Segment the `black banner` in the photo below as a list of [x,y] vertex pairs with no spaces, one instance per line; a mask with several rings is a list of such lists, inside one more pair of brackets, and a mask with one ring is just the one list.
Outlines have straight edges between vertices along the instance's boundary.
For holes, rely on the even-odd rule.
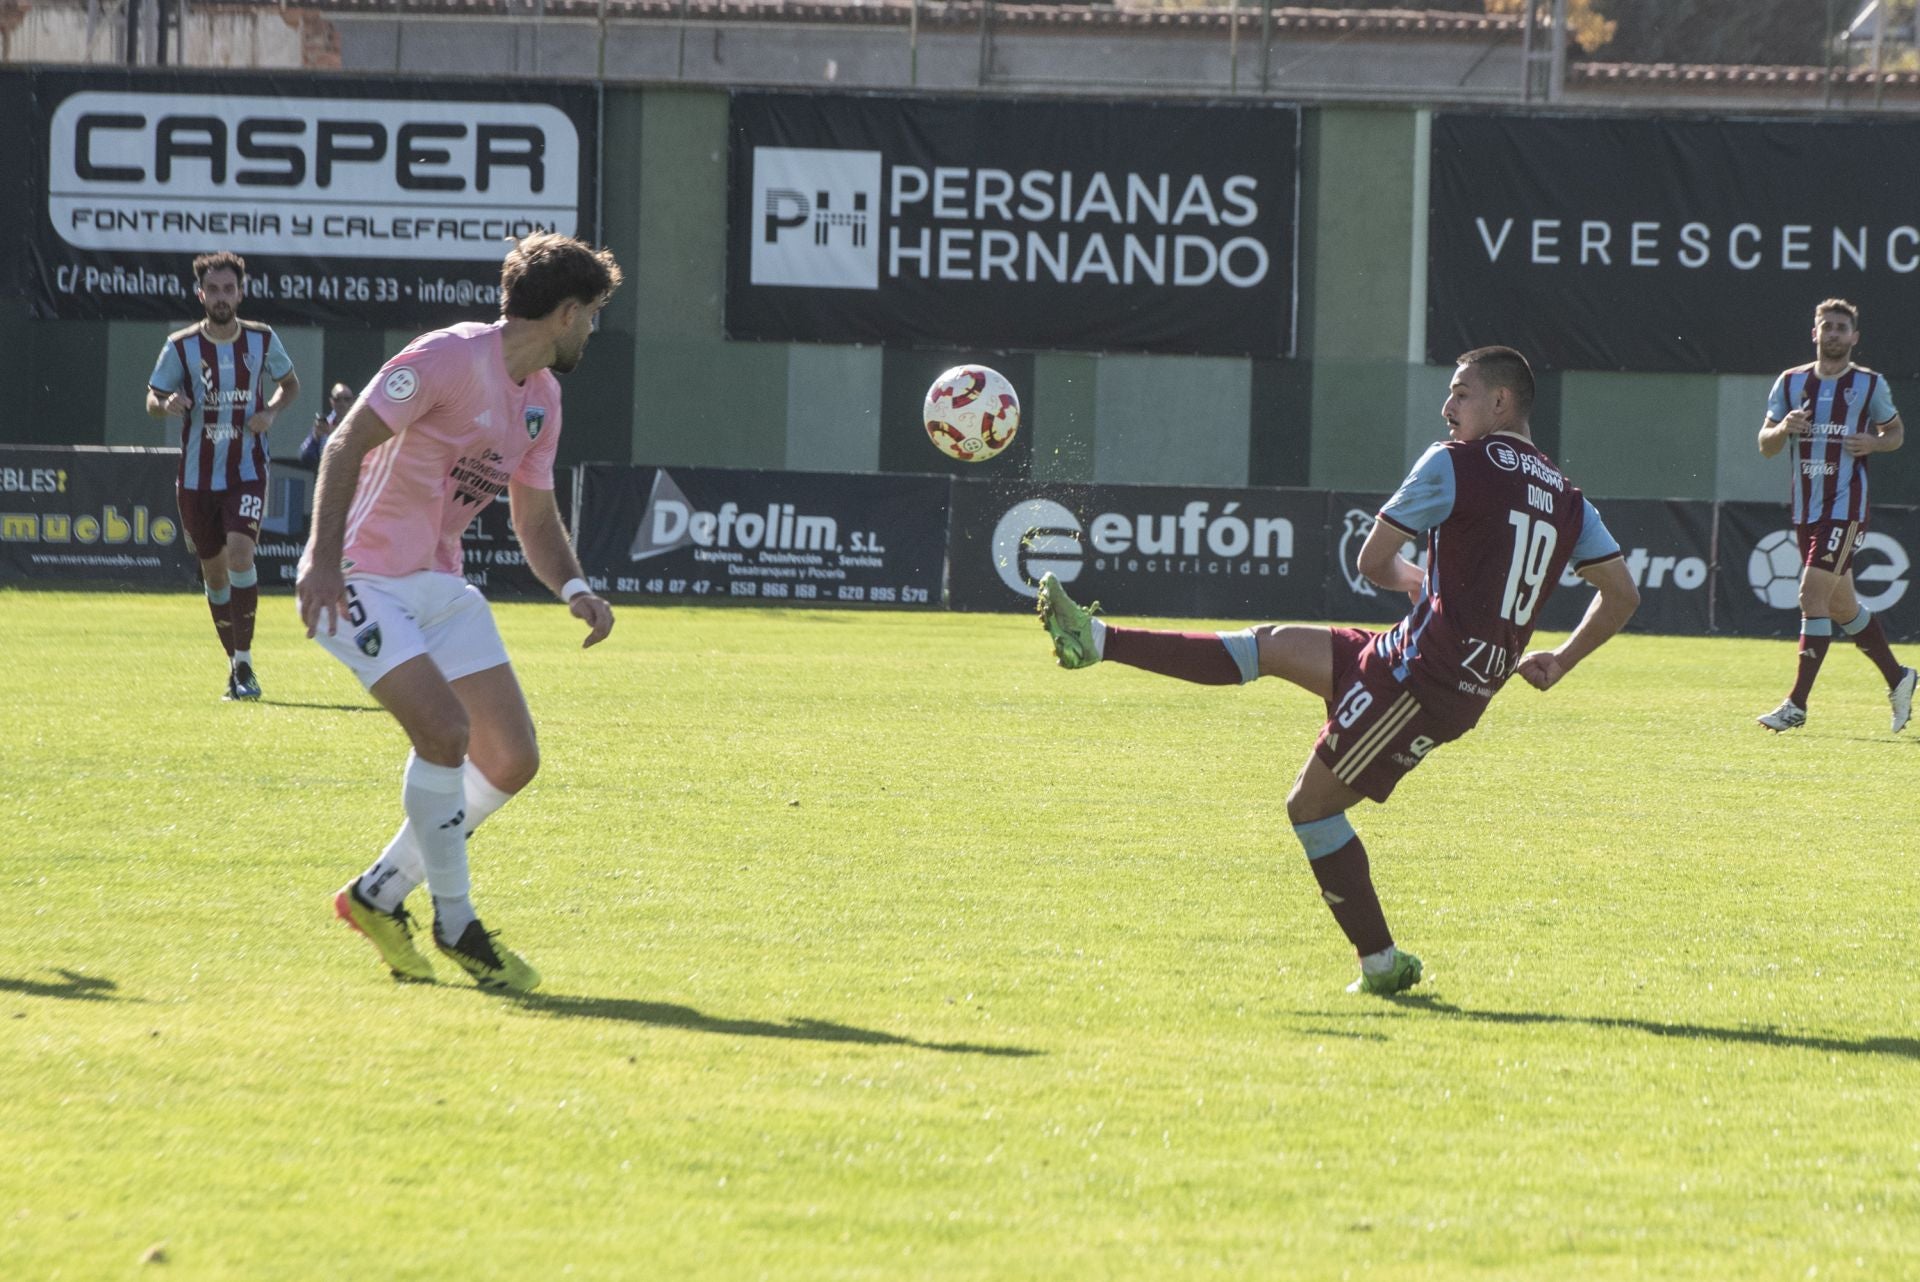
[[[32,76],[23,70],[0,70],[0,206],[17,229],[26,225],[37,205],[33,195],[37,188],[32,171],[32,160],[39,150],[33,123]],[[30,254],[28,239],[15,234],[10,245],[0,252],[0,298],[11,300],[28,296]]]
[[[1605,523],[1621,547],[1627,567],[1641,594],[1640,605],[1628,625],[1628,630],[1671,635],[1701,635],[1709,631],[1711,620],[1711,582],[1714,505],[1708,502],[1609,499],[1596,502]],[[1580,622],[1593,598],[1593,592],[1569,565],[1540,614],[1538,625],[1543,630],[1570,631]]]
[[[1328,496],[1327,539],[1327,617],[1338,622],[1357,622],[1372,626],[1390,625],[1406,615],[1412,605],[1406,594],[1381,588],[1362,577],[1357,568],[1357,554],[1371,532],[1377,512],[1390,495],[1383,492],[1333,492]],[[1424,546],[1408,542],[1401,547],[1402,554],[1417,563],[1422,557]]]
[[1920,347],[1899,337],[1920,329],[1920,294],[1913,286],[1920,241],[1912,210],[1911,157],[1920,151],[1920,123],[1888,121],[1793,122],[1439,114],[1432,124],[1427,357],[1443,365],[1468,348],[1491,343],[1516,345],[1543,368],[1769,373],[1812,357],[1812,308],[1823,297],[1842,295],[1863,307],[1862,361],[1893,375],[1920,375]]
[[1327,554],[1321,535],[1328,500],[1323,491],[1038,484],[955,481],[950,558],[950,605],[957,610],[1031,610],[1040,576],[1051,569],[1080,601],[1099,599],[1115,614],[1261,619],[1316,619],[1325,617]]
[[[1800,618],[1796,592],[1802,561],[1786,507],[1778,503],[1732,502],[1720,504],[1715,630],[1736,635],[1786,637],[1797,636]],[[1920,606],[1914,601],[1916,556],[1920,554],[1920,508],[1875,505],[1869,529],[1858,537],[1852,571],[1857,599],[1879,617],[1890,639],[1920,640]]]
[[1010,349],[1110,350],[1287,356],[1293,347],[1299,110],[1271,104],[1160,105],[736,91],[732,96],[726,330],[734,338]]
[[174,488],[179,451],[143,449],[0,447],[0,584],[53,586],[74,583],[145,588],[188,586],[198,581],[197,564],[179,524]]
[[740,599],[787,604],[870,604],[934,606],[941,604],[950,483],[946,477],[641,467],[585,465],[578,555],[595,588],[626,597]]
[[[551,597],[551,590],[541,583],[528,566],[511,524],[509,500],[503,495],[484,505],[462,535],[462,575],[493,598],[524,597]],[[314,474],[303,467],[276,465],[270,473],[267,516],[263,523],[255,554],[262,587],[293,587],[309,532]],[[573,502],[573,470],[560,468],[556,473],[555,497],[563,523],[570,521]]]
[[544,228],[595,239],[598,147],[593,87],[514,80],[462,81],[233,73],[90,71],[30,72],[32,112],[31,266],[36,312],[43,318],[188,320],[200,314],[189,264],[196,254],[227,248],[248,258],[246,317],[275,323],[405,328],[496,316],[505,238]]

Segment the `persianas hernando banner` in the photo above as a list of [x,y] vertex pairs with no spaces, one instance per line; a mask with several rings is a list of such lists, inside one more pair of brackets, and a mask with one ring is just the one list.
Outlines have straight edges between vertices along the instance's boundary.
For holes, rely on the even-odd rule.
[[598,168],[596,90],[590,86],[510,80],[466,81],[237,73],[161,73],[38,70],[8,76],[0,100],[30,104],[25,130],[32,154],[25,177],[33,212],[30,270],[35,311],[47,318],[186,320],[197,315],[191,258],[214,249],[236,250],[249,261],[248,317],[275,323],[403,328],[498,315],[499,267],[512,238],[543,229],[595,239]]
[[1171,105],[738,91],[732,95],[726,329],[735,338],[1038,350],[1111,350],[1285,356],[1293,351],[1299,110],[1287,105],[1234,103]]
[[1811,358],[1813,306],[1830,295],[1846,297],[1862,307],[1861,363],[1900,377],[1920,373],[1920,289],[1920,211],[1913,206],[1912,157],[1920,151],[1920,125],[1910,121],[1748,121],[1441,113],[1431,131],[1427,356],[1440,365],[1484,343],[1512,344],[1547,369],[1770,373]]

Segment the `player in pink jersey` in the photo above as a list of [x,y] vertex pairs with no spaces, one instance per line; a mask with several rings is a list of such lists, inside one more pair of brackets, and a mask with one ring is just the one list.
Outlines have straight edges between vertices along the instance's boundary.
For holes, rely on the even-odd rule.
[[[1523,356],[1509,348],[1489,346],[1461,356],[1442,412],[1452,439],[1432,446],[1382,509],[1358,556],[1358,567],[1374,584],[1408,594],[1414,608],[1390,631],[1274,625],[1229,633],[1172,633],[1113,627],[1070,600],[1053,574],[1043,575],[1037,599],[1060,665],[1078,669],[1106,659],[1205,684],[1242,684],[1263,676],[1281,676],[1324,700],[1327,719],[1287,798],[1288,814],[1328,906],[1360,957],[1362,973],[1350,989],[1386,995],[1412,987],[1423,977],[1420,958],[1396,948],[1370,877],[1367,855],[1345,812],[1363,797],[1382,803],[1431,750],[1466,733],[1514,672],[1539,689],[1549,689],[1625,624],[1639,604],[1638,590],[1598,512],[1532,442],[1529,423],[1535,381]],[[1525,652],[1541,608],[1568,564],[1599,591],[1576,630],[1556,649]],[[1425,537],[1425,572],[1400,554],[1404,541]]]
[[471,904],[466,842],[476,826],[531,781],[539,765],[534,724],[484,597],[462,577],[461,535],[483,506],[505,493],[528,566],[589,628],[585,647],[607,637],[614,612],[585,582],[553,497],[553,466],[561,423],[559,374],[574,370],[604,307],[623,277],[610,252],[546,232],[520,241],[502,264],[502,319],[492,324],[465,323],[424,335],[387,363],[327,441],[318,471],[313,525],[295,589],[306,632],[345,664],[405,729],[413,748],[403,775],[404,822],[382,856],[334,896],[335,913],[372,941],[397,980],[432,980],[432,967],[415,945],[404,899],[424,879],[433,898],[435,946],[485,987],[527,992],[539,985],[539,973],[481,924]]
[[238,309],[245,296],[246,263],[240,255],[225,251],[197,257],[192,266],[206,319],[168,335],[149,380],[145,405],[151,417],[181,416],[181,456],[176,493],[183,528],[197,556],[215,628],[229,659],[227,699],[258,700],[261,696],[251,652],[258,597],[255,549],[265,509],[268,474],[267,436],[278,413],[299,394],[293,364],[276,334],[267,326],[239,319]]
[[1791,445],[1791,516],[1803,562],[1798,594],[1802,615],[1795,683],[1781,705],[1755,719],[1776,734],[1804,726],[1811,691],[1837,627],[1874,663],[1887,683],[1893,733],[1901,731],[1909,721],[1918,676],[1896,660],[1879,621],[1856,599],[1850,561],[1869,519],[1867,458],[1900,448],[1905,431],[1884,377],[1851,361],[1859,338],[1858,309],[1845,299],[1829,298],[1816,305],[1813,336],[1817,360],[1782,372],[1772,387],[1757,446],[1770,459]]

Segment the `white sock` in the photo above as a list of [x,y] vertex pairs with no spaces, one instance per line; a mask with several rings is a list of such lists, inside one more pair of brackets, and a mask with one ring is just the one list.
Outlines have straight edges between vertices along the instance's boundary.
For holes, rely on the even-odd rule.
[[[359,890],[361,897],[379,910],[390,913],[396,912],[407,896],[426,879],[424,861],[409,819],[403,824],[383,853],[361,876]],[[496,812],[516,795],[495,787],[469,759],[462,768],[465,809],[464,835],[470,839],[481,822]]]
[[250,650],[236,650],[232,657],[232,663],[236,666],[243,663],[250,666],[251,662],[251,657]]
[[1364,955],[1360,958],[1363,974],[1383,974],[1391,971],[1397,956],[1397,948],[1391,945],[1386,949],[1375,953]]
[[1100,658],[1104,659],[1104,647],[1108,626],[1100,617],[1095,616],[1089,620],[1095,655]]
[[444,916],[446,928],[441,938],[453,940],[473,916],[470,901],[470,883],[466,852],[463,767],[435,765],[411,754],[403,778],[403,804],[413,840],[421,854],[427,882],[435,900],[436,917]]

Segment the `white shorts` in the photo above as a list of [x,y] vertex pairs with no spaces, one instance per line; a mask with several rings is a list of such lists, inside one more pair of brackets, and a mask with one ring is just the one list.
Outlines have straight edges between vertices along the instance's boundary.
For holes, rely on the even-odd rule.
[[421,654],[428,655],[449,681],[510,662],[487,603],[479,590],[458,576],[426,570],[399,577],[352,575],[345,582],[350,607],[331,636],[323,624],[314,638],[352,671],[368,690],[395,667]]

